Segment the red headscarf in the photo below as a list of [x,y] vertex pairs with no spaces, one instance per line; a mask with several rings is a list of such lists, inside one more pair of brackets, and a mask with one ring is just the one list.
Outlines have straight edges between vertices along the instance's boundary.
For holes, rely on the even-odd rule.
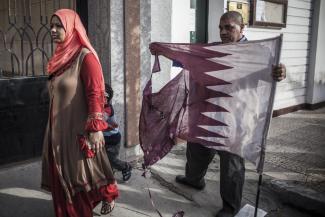
[[64,41],[62,43],[58,43],[56,48],[54,54],[48,63],[47,68],[48,73],[51,74],[58,71],[68,63],[75,57],[77,52],[79,52],[81,47],[85,47],[89,49],[95,56],[100,64],[98,56],[96,52],[92,46],[87,36],[86,31],[81,21],[79,15],[75,11],[68,9],[60,9],[55,12],[52,17],[54,16],[58,16],[65,30],[66,34]]

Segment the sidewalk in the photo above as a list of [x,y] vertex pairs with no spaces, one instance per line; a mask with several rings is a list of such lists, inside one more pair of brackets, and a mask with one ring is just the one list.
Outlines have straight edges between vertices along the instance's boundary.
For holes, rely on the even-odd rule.
[[[268,141],[264,175],[259,207],[268,212],[267,217],[318,217],[323,210],[318,209],[325,207],[324,191],[325,183],[325,108],[315,111],[301,111],[279,117],[273,119]],[[152,167],[152,177],[145,179],[141,176],[142,172],[141,167],[134,169],[131,180],[127,183],[122,183],[119,172],[116,177],[119,183],[120,194],[113,213],[105,216],[126,217],[159,217],[152,206],[148,193],[147,187],[151,188],[152,198],[157,207],[164,217],[171,217],[174,212],[181,210],[185,211],[185,217],[213,217],[221,206],[221,199],[219,193],[219,161],[217,155],[210,167],[206,177],[207,185],[203,191],[197,191],[178,184],[174,181],[176,174],[184,174],[185,161],[185,145],[178,145],[167,156]],[[14,165],[0,167],[0,217],[54,217],[51,196],[46,192],[40,190],[40,180],[41,164],[40,159]],[[258,176],[250,163],[246,163],[246,179],[244,189],[242,205],[249,204],[254,205],[255,201]],[[94,210],[94,216],[99,216],[100,206]],[[294,203],[299,209],[286,204]],[[301,211],[302,208],[308,211]]]
[[312,111],[300,111],[275,118],[272,121],[271,129],[269,134],[265,166],[265,174],[271,176],[273,180],[266,183],[266,186],[271,188],[275,192],[280,195],[283,201],[325,216],[325,125],[325,108]]
[[[325,112],[325,108],[313,111],[300,111],[278,117],[272,119],[270,130],[267,143],[267,150],[260,201],[260,207],[270,213],[266,216],[285,216],[289,217],[298,216],[318,216],[325,215]],[[202,206],[206,205],[211,209],[218,210],[221,206],[221,199],[219,195],[219,160],[217,155],[212,162],[209,167],[206,177],[207,187],[202,191],[196,191],[179,184],[174,181],[176,174],[184,174],[185,156],[185,145],[175,147],[172,152],[154,166],[152,170],[158,180],[170,189]],[[258,178],[253,165],[246,161],[246,179],[244,189],[242,205],[249,204],[254,205]],[[285,204],[290,204],[306,211],[305,213],[299,211]]]
[[[40,189],[41,163],[39,159],[34,161],[11,167],[0,169],[0,217],[55,217],[50,194]],[[115,217],[139,217],[158,216],[151,204],[147,189],[149,186],[153,200],[164,217],[171,217],[173,213],[179,210],[185,210],[188,217],[210,216],[209,211],[199,210],[196,204],[164,188],[155,180],[151,178],[146,179],[142,177],[142,170],[134,168],[131,180],[127,183],[122,183],[120,174],[116,174],[117,181],[119,182],[119,187],[120,195],[116,202],[116,206],[111,214],[105,215]],[[94,209],[94,216],[100,216],[100,204]]]

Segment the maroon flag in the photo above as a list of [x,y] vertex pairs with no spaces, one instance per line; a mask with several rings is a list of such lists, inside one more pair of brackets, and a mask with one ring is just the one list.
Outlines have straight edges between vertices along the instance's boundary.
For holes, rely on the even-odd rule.
[[151,78],[143,91],[143,101],[139,127],[140,135],[140,144],[144,153],[144,164],[148,166],[153,164],[166,155],[174,145],[177,137],[187,141],[199,143],[210,148],[232,152],[249,160],[258,167],[261,159],[261,154],[264,150],[266,137],[272,110],[275,87],[271,74],[272,67],[278,60],[281,42],[281,37],[271,39],[231,44],[189,44],[151,43],[150,48],[152,54],[157,56],[153,71],[159,71],[158,55],[162,55],[183,65],[183,70],[157,93],[152,93]]

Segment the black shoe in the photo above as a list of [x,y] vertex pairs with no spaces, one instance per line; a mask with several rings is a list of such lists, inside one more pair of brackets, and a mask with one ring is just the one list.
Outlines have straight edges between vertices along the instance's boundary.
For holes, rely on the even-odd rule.
[[199,183],[193,183],[189,182],[187,178],[185,176],[181,175],[177,175],[175,181],[176,179],[176,182],[181,184],[186,185],[190,187],[194,188],[198,190],[201,190],[205,188],[205,184],[204,180]]
[[217,213],[216,217],[233,217],[236,215],[234,213],[230,211],[225,209],[222,209]]
[[125,180],[125,182],[129,180],[131,178],[132,172],[131,173],[132,169],[131,165],[127,164],[126,167],[126,169],[122,170],[122,178],[124,182]]

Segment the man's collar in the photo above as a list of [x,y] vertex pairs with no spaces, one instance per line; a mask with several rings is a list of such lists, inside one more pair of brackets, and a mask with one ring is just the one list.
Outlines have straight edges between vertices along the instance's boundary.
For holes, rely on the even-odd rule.
[[247,41],[247,39],[243,34],[242,38],[237,42],[243,42]]

